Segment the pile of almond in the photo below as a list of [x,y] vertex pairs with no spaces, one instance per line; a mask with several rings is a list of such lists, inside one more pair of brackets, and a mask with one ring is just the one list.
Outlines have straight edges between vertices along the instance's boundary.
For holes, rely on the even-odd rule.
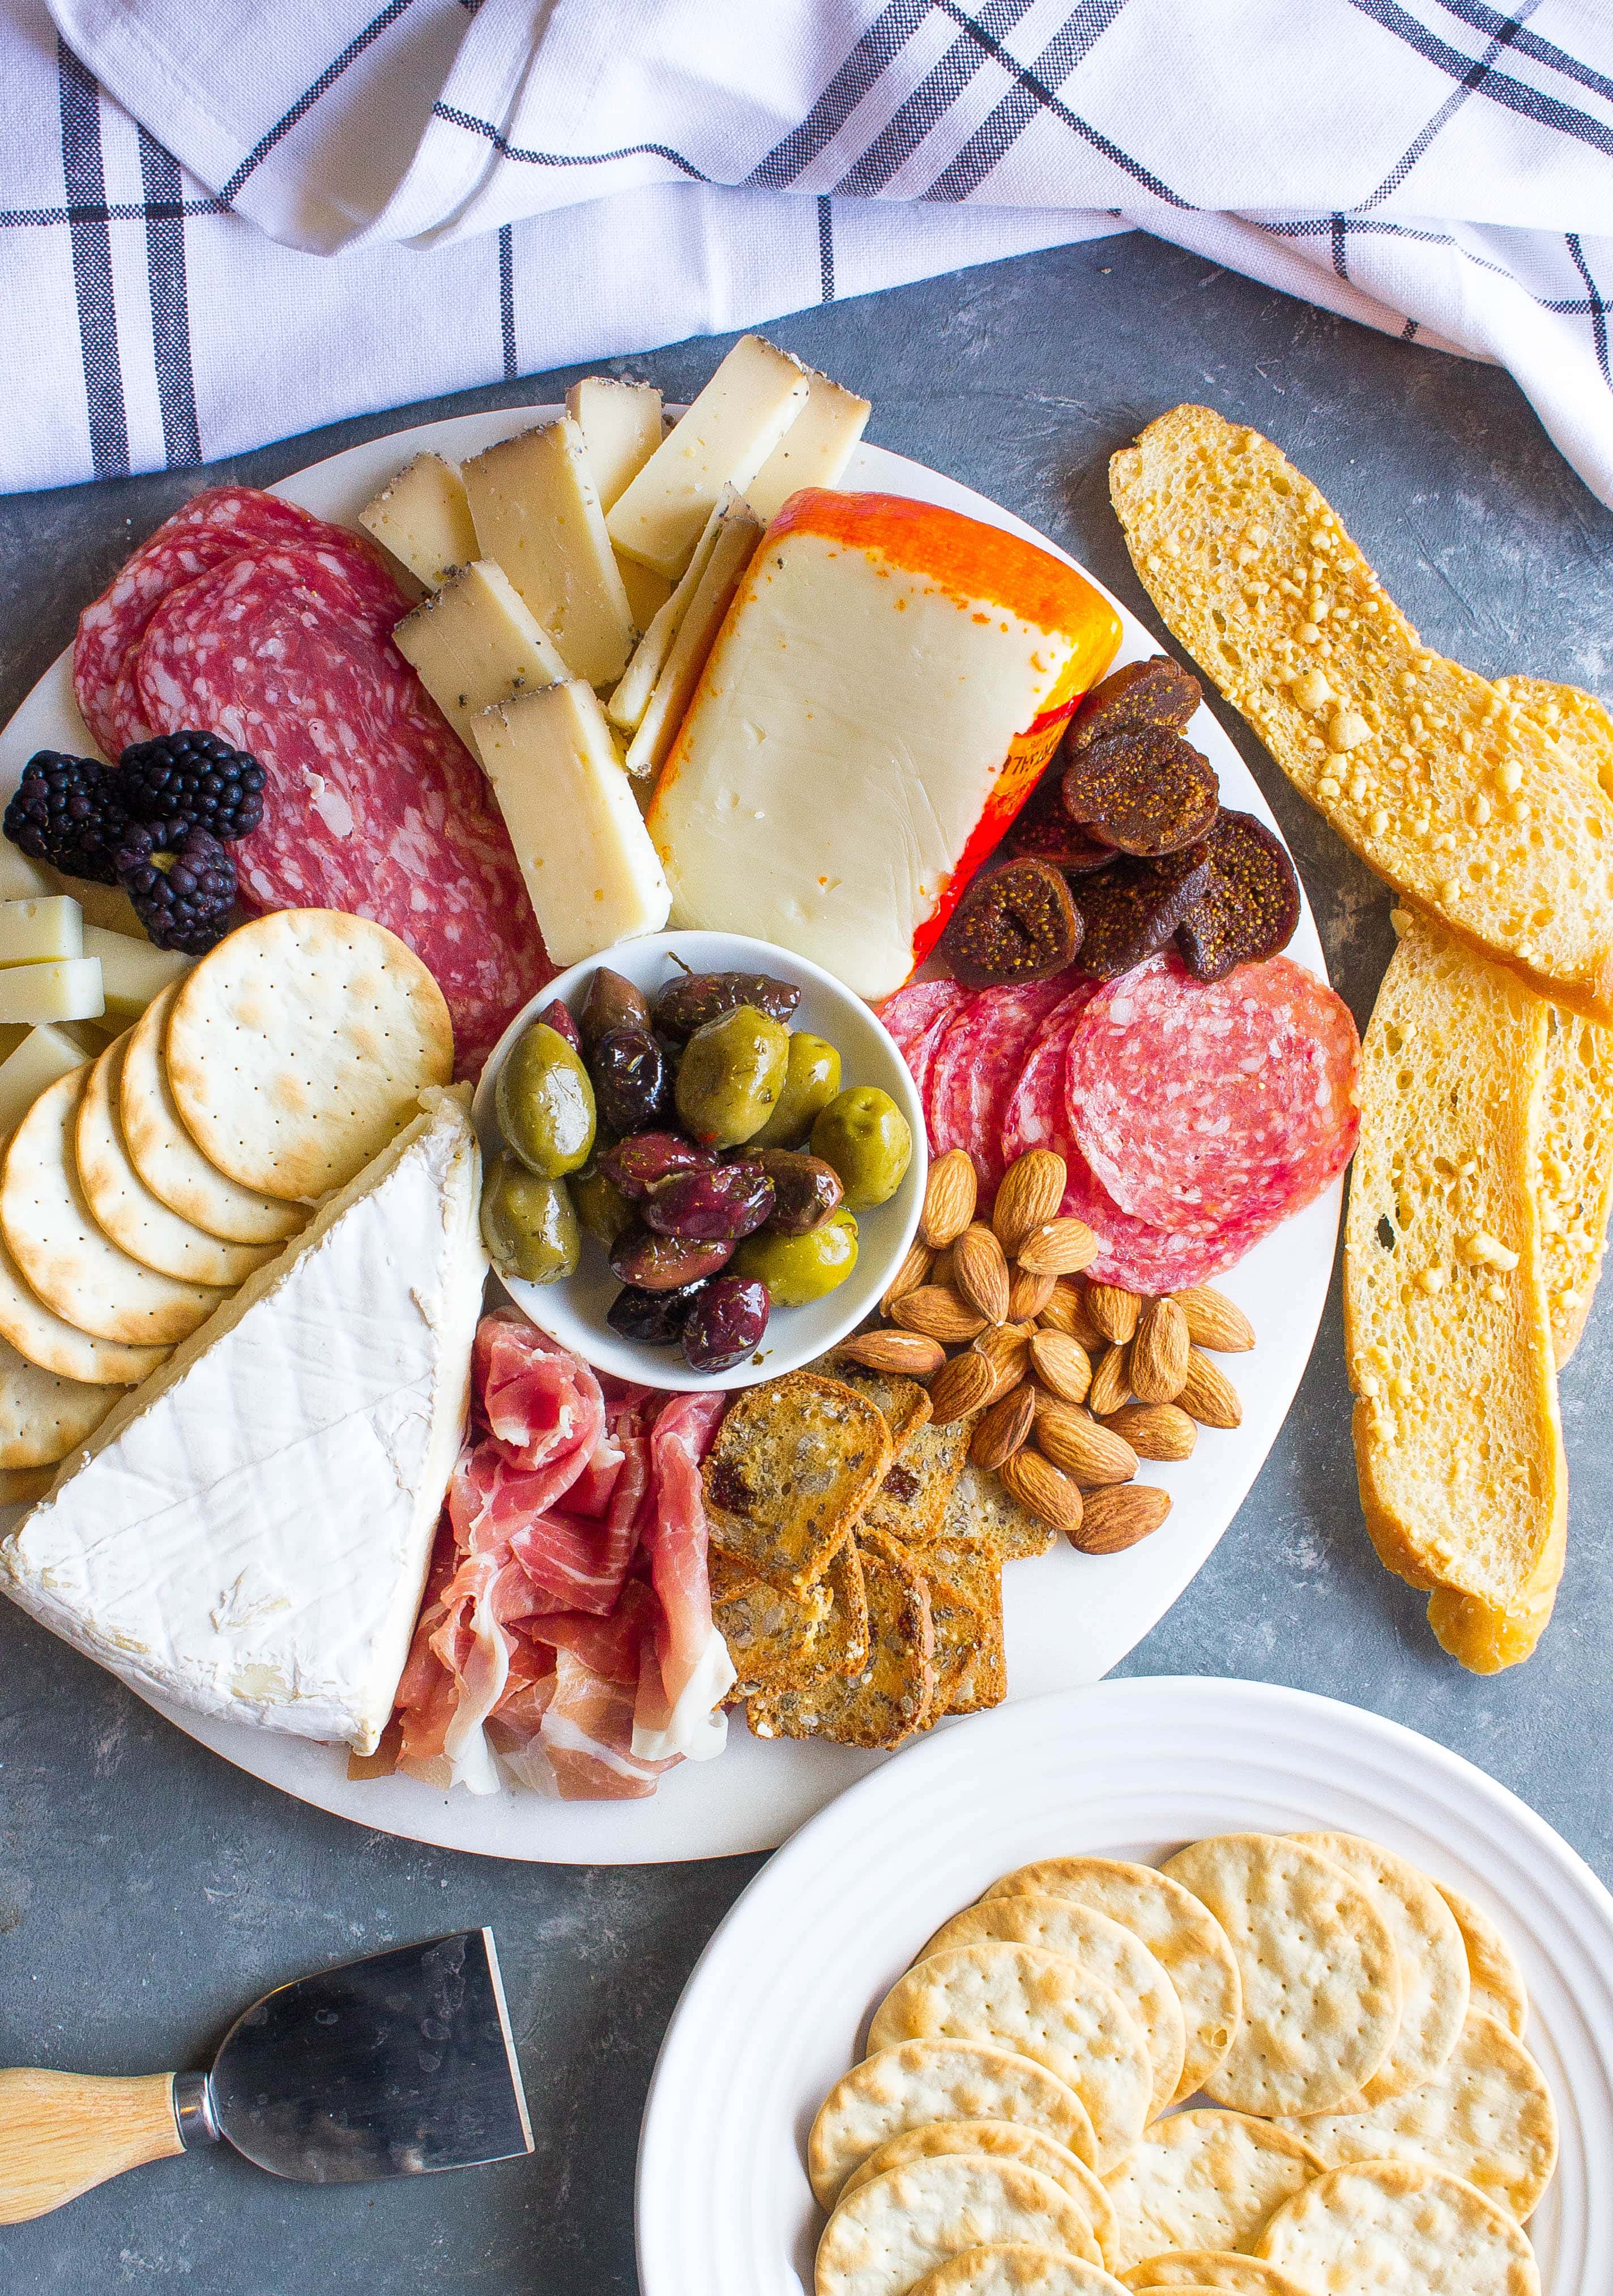
[[842,1343],[842,1352],[872,1367],[927,1381],[937,1423],[978,1414],[970,1450],[978,1466],[997,1473],[1019,1503],[1089,1554],[1119,1553],[1159,1528],[1171,1508],[1165,1490],[1134,1481],[1140,1460],[1181,1461],[1193,1453],[1199,1425],[1228,1430],[1240,1423],[1238,1392],[1211,1356],[1252,1349],[1256,1335],[1246,1316],[1221,1293],[1205,1285],[1153,1300],[1084,1276],[1100,1253],[1099,1239],[1082,1220],[1060,1215],[1067,1177],[1064,1159],[1040,1148],[1020,1156],[1004,1176],[987,1222],[977,1219],[978,1178],[967,1152],[954,1149],[931,1165],[918,1235],[880,1304],[888,1325]]

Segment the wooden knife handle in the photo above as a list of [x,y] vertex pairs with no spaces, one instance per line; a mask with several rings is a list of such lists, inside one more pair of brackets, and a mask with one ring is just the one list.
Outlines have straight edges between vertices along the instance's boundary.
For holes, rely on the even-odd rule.
[[0,2223],[22,2222],[54,2210],[94,2186],[139,2165],[184,2151],[175,2114],[172,2073],[130,2078],[100,2078],[39,2069],[0,2069]]

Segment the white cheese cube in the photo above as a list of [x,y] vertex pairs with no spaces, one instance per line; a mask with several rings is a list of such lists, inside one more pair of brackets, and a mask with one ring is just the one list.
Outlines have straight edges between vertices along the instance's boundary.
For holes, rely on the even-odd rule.
[[790,494],[804,487],[837,488],[872,413],[871,403],[816,372],[810,373],[808,399],[745,492],[753,510],[765,525],[770,523]]
[[747,335],[733,347],[697,398],[626,490],[609,515],[610,533],[618,550],[675,579],[682,574],[725,486],[744,493],[808,398],[808,376],[798,362],[756,335]]
[[67,896],[53,895],[0,902],[0,966],[78,957],[83,954],[83,912],[78,901]]
[[435,453],[422,452],[376,497],[359,512],[360,523],[430,589],[441,586],[450,570],[467,563],[477,555],[476,537],[463,484],[454,467]]
[[562,967],[604,950],[619,939],[657,931],[667,922],[670,898],[663,872],[616,751],[602,709],[589,685],[572,680],[493,705],[475,720],[475,737],[505,821],[548,953]]
[[83,1063],[86,1054],[57,1028],[44,1024],[28,1030],[19,1046],[0,1064],[0,1139],[8,1138],[42,1092]]
[[581,428],[569,415],[500,443],[464,464],[463,473],[481,556],[497,562],[555,646],[570,676],[606,686],[618,679],[633,644],[635,623],[588,464]]
[[760,522],[740,506],[720,521],[709,558],[688,606],[625,759],[627,771],[636,777],[652,777],[666,759],[699,683],[703,668],[764,531]]
[[733,489],[727,488],[708,521],[685,571],[644,631],[623,676],[607,701],[607,712],[613,723],[629,736],[637,730],[691,603],[704,575],[724,521],[736,507],[749,516],[749,505],[741,504]]
[[500,567],[489,560],[477,560],[453,574],[439,590],[394,627],[393,638],[461,738],[472,748],[471,720],[482,709],[524,686],[539,687],[565,678],[567,668],[555,647]]
[[46,963],[12,966],[0,971],[0,1023],[37,1023],[94,1019],[105,1010],[101,968],[94,957],[80,957]]
[[182,953],[160,949],[148,940],[137,940],[87,923],[83,928],[84,954],[97,958],[101,964],[106,1017],[116,1024],[135,1021],[166,988],[184,978],[196,960]]
[[668,579],[653,570],[617,553],[617,562],[627,596],[635,628],[641,633],[647,631],[655,616],[671,595],[674,586]]
[[592,376],[571,386],[566,393],[566,409],[583,431],[589,464],[602,506],[607,513],[661,442],[663,429],[661,392],[651,385]]

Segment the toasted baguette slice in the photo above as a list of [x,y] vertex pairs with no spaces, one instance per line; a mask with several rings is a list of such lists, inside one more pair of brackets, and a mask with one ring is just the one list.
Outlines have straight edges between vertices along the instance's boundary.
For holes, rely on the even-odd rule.
[[1347,1366],[1355,1401],[1355,1440],[1363,1511],[1380,1559],[1413,1587],[1450,1591],[1437,1611],[1453,1643],[1466,1640],[1449,1596],[1464,1596],[1509,1614],[1543,1600],[1542,1573],[1565,1520],[1567,1488],[1533,1180],[1545,1058],[1547,1009],[1510,971],[1477,957],[1432,923],[1396,914],[1403,931],[1363,1043],[1361,1132],[1347,1215],[1344,1300]]
[[1184,405],[1159,418],[1110,463],[1111,495],[1138,572],[1170,628],[1265,741],[1284,772],[1369,865],[1473,947],[1520,967],[1543,994],[1600,1021],[1613,1021],[1613,801],[1586,780],[1538,725],[1477,675],[1424,649],[1322,495],[1265,438],[1208,409]]

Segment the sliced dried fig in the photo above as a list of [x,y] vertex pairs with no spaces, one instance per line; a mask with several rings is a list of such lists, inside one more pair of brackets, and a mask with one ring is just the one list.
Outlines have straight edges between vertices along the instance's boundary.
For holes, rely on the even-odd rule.
[[1222,811],[1207,841],[1211,872],[1205,890],[1184,913],[1175,937],[1187,970],[1204,983],[1220,980],[1242,964],[1265,961],[1282,951],[1299,922],[1299,882],[1284,847],[1265,824],[1247,812]]
[[1067,742],[1067,754],[1073,756],[1122,727],[1150,724],[1179,732],[1190,721],[1203,696],[1197,678],[1170,658],[1161,655],[1118,668],[1090,692],[1080,706]]
[[1123,852],[1150,857],[1177,850],[1205,837],[1216,821],[1219,786],[1210,763],[1179,735],[1163,727],[1142,726],[1122,730],[1091,744],[1067,765],[1061,785],[1062,804],[1070,818]]
[[1080,906],[1085,929],[1080,954],[1082,968],[1101,979],[1114,979],[1132,969],[1170,940],[1190,906],[1201,896],[1209,882],[1210,863],[1207,847],[1201,843],[1152,860],[1123,856],[1107,870],[1083,882]]
[[1081,922],[1064,877],[1055,866],[1037,857],[1011,858],[977,878],[965,892],[942,938],[941,949],[959,980],[970,987],[1019,984],[1044,979],[1067,966],[1081,945]]
[[1067,874],[1081,874],[1107,865],[1116,849],[1072,821],[1063,807],[1061,788],[1063,767],[1056,763],[1042,778],[1008,833],[1004,849],[1011,856],[1043,858]]

